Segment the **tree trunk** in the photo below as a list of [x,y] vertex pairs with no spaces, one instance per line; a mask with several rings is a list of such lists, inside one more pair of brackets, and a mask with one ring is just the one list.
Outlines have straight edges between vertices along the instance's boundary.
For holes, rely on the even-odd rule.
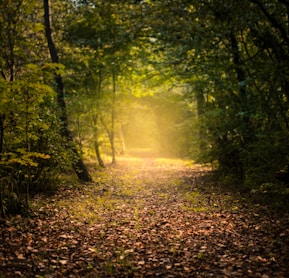
[[102,116],[100,114],[100,119],[102,124],[106,131],[110,144],[112,152],[112,164],[115,164],[116,160],[115,157],[114,142],[114,138],[112,132],[112,131],[109,127],[105,122]]
[[99,148],[98,128],[98,115],[93,115],[92,119],[93,121],[93,128],[94,142],[94,146],[96,157],[98,161],[99,166],[105,168],[105,165],[101,157],[101,156]]
[[121,143],[121,149],[122,147],[121,152],[121,153],[123,156],[126,152],[126,146],[124,136],[123,127],[121,123],[119,126],[119,136]]
[[4,114],[0,114],[0,161],[2,160],[3,150],[4,134],[4,126],[5,116]]
[[[71,163],[78,177],[82,181],[87,182],[91,181],[91,178],[86,167],[85,166],[74,144],[72,136],[70,131],[68,127],[68,118],[66,108],[66,104],[64,98],[64,84],[61,75],[55,73],[54,77],[57,88],[57,100],[58,106],[60,110],[60,117],[61,127],[60,131],[62,136],[69,144],[68,144],[72,151],[76,159]],[[43,0],[44,6],[44,14],[45,32],[51,59],[53,63],[59,63],[58,54],[54,42],[52,38],[50,22],[49,0]]]
[[[4,138],[4,124],[5,116],[1,114],[0,115],[0,162],[2,159],[3,146]],[[5,217],[5,213],[4,204],[2,196],[2,187],[0,184],[0,214],[3,219]]]
[[115,164],[116,162],[115,145],[115,134],[114,130],[115,124],[115,109],[116,91],[116,75],[114,71],[113,72],[113,89],[112,102],[111,119],[111,128],[110,137],[112,153],[112,164]]
[[196,93],[197,107],[197,112],[199,124],[199,147],[201,151],[205,150],[206,146],[205,142],[206,132],[204,127],[201,123],[202,121],[201,117],[202,118],[205,112],[205,100],[203,92],[204,91],[200,88],[199,87]]
[[[95,152],[98,162],[99,166],[105,168],[105,165],[102,159],[99,146],[99,126],[98,128],[99,121],[100,109],[100,105],[101,91],[103,78],[102,77],[102,71],[103,70],[99,69],[98,74],[98,84],[96,90],[96,110],[97,110],[95,114],[94,113],[92,119],[93,121],[94,142],[94,146]],[[93,111],[92,107],[91,110]]]
[[252,137],[254,133],[251,126],[251,122],[250,118],[249,113],[250,108],[247,94],[246,83],[246,74],[242,66],[242,65],[238,43],[235,35],[232,31],[230,35],[230,40],[233,59],[234,69],[236,73],[237,83],[238,81],[239,87],[239,98],[241,106],[242,112],[244,112],[243,121],[244,128],[244,132],[243,137],[246,143],[252,142]]

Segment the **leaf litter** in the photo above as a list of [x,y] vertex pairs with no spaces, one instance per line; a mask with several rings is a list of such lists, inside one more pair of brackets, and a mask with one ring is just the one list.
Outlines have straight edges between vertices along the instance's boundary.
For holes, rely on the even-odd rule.
[[95,172],[95,182],[80,188],[64,188],[51,198],[39,197],[34,200],[34,213],[29,219],[18,216],[6,220],[1,226],[0,277],[263,277],[287,277],[289,268],[289,214],[271,211],[261,206],[249,206],[240,199],[228,192],[224,192],[210,178],[210,168],[171,159],[148,159],[130,160],[123,158],[117,165],[109,167],[101,172]]

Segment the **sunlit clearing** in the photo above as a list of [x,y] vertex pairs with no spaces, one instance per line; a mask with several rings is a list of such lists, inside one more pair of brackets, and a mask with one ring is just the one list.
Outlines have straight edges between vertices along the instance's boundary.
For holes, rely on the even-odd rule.
[[138,156],[149,156],[154,154],[158,154],[160,150],[159,146],[158,137],[158,133],[155,116],[153,112],[150,108],[140,105],[135,105],[131,110],[129,116],[127,124],[124,131],[125,140],[130,154]]
[[141,157],[164,157],[175,155],[175,150],[179,147],[177,146],[180,135],[174,127],[174,112],[173,108],[170,112],[169,107],[162,109],[156,106],[152,108],[147,105],[136,104],[130,111],[127,123],[124,128],[124,135],[128,154],[131,155]]

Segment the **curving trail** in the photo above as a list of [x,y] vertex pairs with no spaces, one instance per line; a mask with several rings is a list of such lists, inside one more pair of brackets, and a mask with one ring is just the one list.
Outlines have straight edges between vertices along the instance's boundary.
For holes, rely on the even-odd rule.
[[33,204],[35,212],[32,218],[28,219],[17,217],[5,222],[1,227],[0,264],[0,277],[263,277],[288,277],[289,265],[289,215],[279,215],[259,206],[248,206],[240,199],[228,192],[222,192],[221,187],[210,181],[208,168],[203,167],[179,160],[142,157],[127,157],[121,159],[116,166],[110,167],[103,171],[94,170],[94,183],[81,187],[67,186],[56,195],[50,198],[38,197]]

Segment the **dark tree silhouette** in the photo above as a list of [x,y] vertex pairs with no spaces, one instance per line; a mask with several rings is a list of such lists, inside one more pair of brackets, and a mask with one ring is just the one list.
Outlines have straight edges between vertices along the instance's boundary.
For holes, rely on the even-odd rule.
[[[73,142],[73,138],[71,133],[68,127],[68,119],[65,100],[64,97],[64,85],[63,80],[61,74],[55,73],[54,77],[57,88],[57,101],[60,111],[61,131],[61,136],[69,143],[68,145],[71,149],[74,155],[75,155],[75,159],[72,163],[74,169],[78,177],[82,181],[87,182],[91,181],[91,178],[86,167],[85,166]],[[59,63],[59,59],[55,44],[53,40],[52,35],[50,20],[50,9],[49,0],[44,0],[44,14],[45,32],[51,59],[53,63]]]

